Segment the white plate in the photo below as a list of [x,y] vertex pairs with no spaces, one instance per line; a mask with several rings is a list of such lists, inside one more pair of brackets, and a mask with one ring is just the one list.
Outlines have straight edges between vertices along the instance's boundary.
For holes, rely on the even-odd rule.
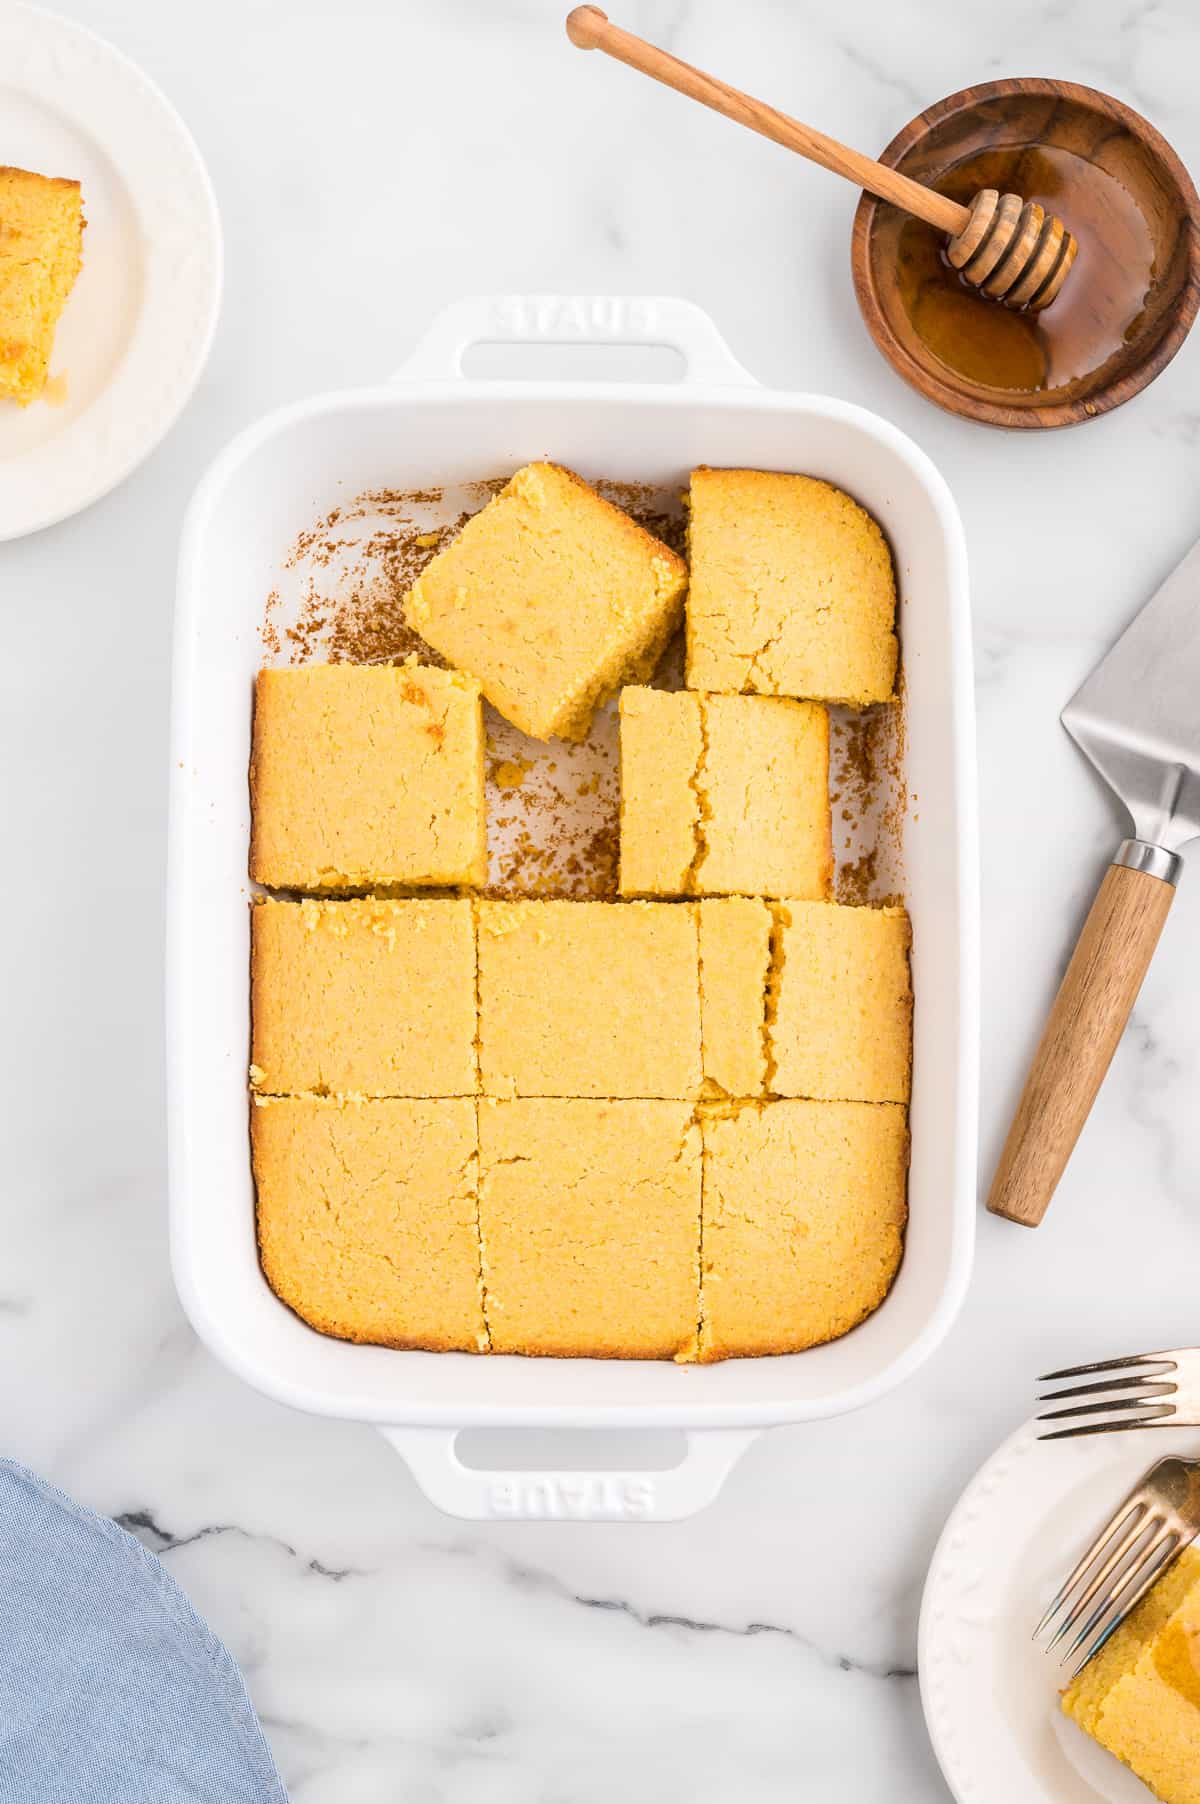
[[25,408],[0,401],[0,540],[13,539],[71,516],[119,484],[158,443],[186,404],[205,363],[219,310],[223,248],[215,198],[196,145],[167,99],[131,61],[84,28],[31,5],[0,3],[0,162],[81,181],[86,219],[83,268],[59,324],[51,366],[52,392],[64,388],[60,401],[38,400]]
[[1056,1589],[1120,1501],[1155,1460],[1174,1454],[1200,1458],[1200,1432],[1117,1433],[1068,1443],[1039,1442],[1033,1421],[1003,1445],[970,1483],[949,1519],[934,1555],[924,1592],[919,1635],[920,1685],[927,1726],[947,1783],[961,1804],[1147,1804],[1152,1794],[1130,1773],[1061,1714],[1056,1696],[1066,1673],[1031,1641],[1031,1632]]

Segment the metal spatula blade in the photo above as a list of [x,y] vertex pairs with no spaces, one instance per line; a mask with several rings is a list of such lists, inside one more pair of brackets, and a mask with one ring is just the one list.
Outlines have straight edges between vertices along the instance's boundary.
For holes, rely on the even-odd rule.
[[1136,837],[1123,841],[1102,881],[1047,1022],[993,1181],[988,1209],[1029,1227],[1040,1223],[1086,1119],[1132,1010],[1170,907],[1181,865],[1178,849],[1200,833],[1200,548],[1198,544],[1167,579],[1064,709],[1062,723],[1130,811]]
[[1138,841],[1173,853],[1200,832],[1200,547],[1198,543],[1174,570],[1062,711],[1062,723],[1130,811]]

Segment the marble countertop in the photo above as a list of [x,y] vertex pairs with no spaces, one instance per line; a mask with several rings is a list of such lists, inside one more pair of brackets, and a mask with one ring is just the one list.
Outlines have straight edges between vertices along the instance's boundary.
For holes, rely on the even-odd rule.
[[[940,1353],[901,1393],[860,1416],[764,1435],[708,1512],[680,1526],[464,1525],[438,1516],[380,1435],[277,1408],[216,1365],[184,1322],[167,1266],[160,1014],[169,649],[177,526],[196,477],[230,433],[275,403],[388,373],[441,304],[465,292],[535,290],[680,293],[708,309],[740,359],[766,384],[823,390],[872,406],[909,432],[948,474],[967,524],[978,681],[984,959],[982,1169],[989,1176],[1028,1053],[1092,887],[1123,825],[1056,722],[1058,709],[1113,635],[1200,532],[1200,333],[1144,397],[1080,431],[1039,438],[998,435],[944,416],[909,392],[875,354],[854,307],[847,264],[853,194],[830,177],[617,69],[569,50],[549,0],[339,0],[214,0],[192,9],[139,0],[74,0],[73,12],[145,64],[192,125],[216,183],[227,235],[228,289],[212,362],[185,419],[120,490],[70,523],[0,551],[6,642],[0,680],[8,880],[1,905],[6,1032],[0,1043],[4,1258],[0,1263],[0,1447],[130,1526],[158,1551],[239,1658],[297,1804],[598,1804],[607,1799],[911,1804],[947,1797],[923,1730],[913,1662],[921,1579],[943,1519],[969,1473],[1030,1408],[1035,1373],[1057,1363],[1196,1339],[1200,887],[1186,880],[1134,1020],[1051,1215],[1035,1237],[981,1215],[976,1273],[961,1321]],[[1200,14],[1184,0],[1091,0],[998,9],[979,0],[840,7],[626,0],[622,21],[865,149],[882,144],[922,105],[971,81],[1024,72],[1070,77],[1110,90],[1146,113],[1200,171]]]

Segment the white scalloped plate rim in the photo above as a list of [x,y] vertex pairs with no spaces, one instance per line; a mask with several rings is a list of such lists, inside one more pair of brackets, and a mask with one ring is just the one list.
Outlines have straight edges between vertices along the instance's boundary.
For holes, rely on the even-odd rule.
[[60,323],[52,374],[65,363],[69,399],[59,410],[40,400],[25,409],[0,402],[0,540],[12,539],[62,521],[109,493],[160,443],[192,394],[208,357],[219,311],[223,268],[222,236],[215,195],[196,144],[171,103],[133,61],[84,26],[21,0],[0,3],[0,97],[9,130],[2,160],[20,162],[23,140],[66,165],[46,170],[81,178],[90,227],[85,237],[85,264]]
[[1120,1500],[1155,1460],[1174,1454],[1200,1458],[1200,1431],[1173,1430],[1107,1435],[1066,1443],[1039,1442],[1037,1421],[1030,1421],[1004,1443],[971,1480],[952,1512],[932,1557],[923,1595],[918,1642],[920,1689],[927,1728],[945,1779],[959,1804],[1095,1804],[1148,1804],[1152,1793],[1064,1717],[1057,1706],[1060,1670],[1030,1639],[1033,1626],[1060,1581]]

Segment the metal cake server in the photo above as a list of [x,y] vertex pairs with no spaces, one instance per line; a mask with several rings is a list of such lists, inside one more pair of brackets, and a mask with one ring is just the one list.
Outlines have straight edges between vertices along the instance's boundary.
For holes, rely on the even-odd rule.
[[1127,1023],[1170,907],[1181,868],[1180,848],[1200,833],[1200,544],[1196,545],[1165,581],[1061,713],[1064,726],[1130,811],[1135,837],[1124,839],[1099,889],[1048,1019],[993,1181],[988,1206],[994,1212],[1031,1228],[1041,1222]]

